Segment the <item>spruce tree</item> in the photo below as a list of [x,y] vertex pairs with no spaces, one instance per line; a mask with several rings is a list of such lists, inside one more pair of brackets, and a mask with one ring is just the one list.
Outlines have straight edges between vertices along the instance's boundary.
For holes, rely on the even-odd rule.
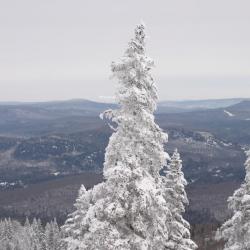
[[45,229],[44,236],[45,234],[45,242],[46,250],[61,250],[60,238],[60,234],[58,225],[56,221],[57,220],[55,220],[48,223],[46,224]]
[[[88,205],[81,212],[83,216],[78,218],[80,235],[74,238],[74,233],[69,233],[68,240],[68,249],[109,250],[115,249],[124,250],[159,250],[167,249],[169,235],[171,216],[167,203],[163,196],[161,180],[159,172],[166,163],[167,155],[164,151],[163,145],[167,140],[167,136],[154,121],[153,113],[156,108],[157,95],[155,84],[150,72],[154,62],[145,55],[145,26],[141,24],[135,28],[135,36],[129,43],[124,55],[118,63],[112,63],[112,71],[114,76],[119,81],[116,97],[120,106],[119,110],[105,112],[103,116],[108,117],[117,125],[106,149],[104,168],[104,173],[105,182],[97,185],[82,196],[83,202],[88,201]],[[79,215],[80,211],[74,214]],[[75,245],[78,241],[77,249]]]
[[33,228],[31,226],[28,218],[26,216],[26,218],[23,228],[23,237],[26,244],[24,245],[26,245],[26,249],[29,250],[36,249],[37,245],[37,243],[35,239],[34,238],[35,235],[34,234]]
[[250,150],[246,152],[247,159],[245,163],[246,173],[245,179],[243,184],[241,185],[239,189],[234,192],[233,196],[228,198],[228,208],[232,211],[233,215],[229,220],[225,222],[217,232],[216,235],[217,240],[225,240],[225,245],[224,250],[245,250],[250,249]]
[[83,233],[82,231],[81,222],[82,218],[84,218],[88,209],[90,205],[90,201],[89,194],[86,190],[83,184],[81,186],[78,192],[78,196],[74,205],[75,209],[74,213],[69,214],[67,219],[65,223],[62,227],[62,229],[65,239],[66,242],[70,241],[70,245],[72,249],[77,249],[77,248],[80,243],[81,238]]
[[170,233],[169,240],[167,245],[167,249],[172,250],[192,250],[197,248],[196,244],[190,239],[190,224],[181,216],[185,211],[185,205],[188,205],[188,199],[185,190],[185,186],[187,185],[187,181],[185,180],[184,175],[182,171],[182,161],[176,148],[170,160],[170,164],[168,164],[166,169],[164,169],[163,183],[164,195],[172,214],[172,220],[170,226]]
[[44,228],[42,226],[41,220],[39,219],[34,218],[31,227],[32,227],[33,235],[33,240],[34,246],[35,246],[37,250],[46,250],[45,239],[44,232]]

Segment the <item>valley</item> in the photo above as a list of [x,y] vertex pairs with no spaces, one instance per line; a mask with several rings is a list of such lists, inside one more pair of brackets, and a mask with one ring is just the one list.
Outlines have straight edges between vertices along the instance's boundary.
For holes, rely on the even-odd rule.
[[[35,217],[40,217],[46,220],[56,217],[63,221],[67,213],[72,210],[72,206],[81,182],[89,188],[102,180],[102,171],[105,149],[112,131],[104,122],[99,119],[99,113],[109,108],[117,108],[116,104],[102,104],[80,100],[63,102],[32,104],[0,104],[0,133],[0,213],[1,217],[9,216],[14,218]],[[169,141],[166,145],[166,151],[170,153],[177,147],[183,160],[183,168],[185,176],[189,183],[187,190],[190,203],[186,215],[192,223],[203,223],[209,221],[213,223],[223,221],[228,215],[226,200],[240,184],[244,177],[244,164],[245,158],[242,148],[250,146],[250,101],[237,99],[228,101],[209,101],[209,108],[198,102],[186,105],[185,113],[180,103],[167,106],[161,103],[155,118],[160,127],[169,134]],[[183,110],[177,113],[177,108]]]

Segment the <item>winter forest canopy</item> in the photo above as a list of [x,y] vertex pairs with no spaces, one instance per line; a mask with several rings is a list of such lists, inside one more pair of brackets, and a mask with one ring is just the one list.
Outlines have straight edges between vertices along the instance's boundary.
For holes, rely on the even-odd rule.
[[[74,211],[69,214],[65,224],[60,227],[55,220],[43,226],[39,219],[29,220],[22,224],[16,221],[8,219],[0,221],[0,245],[2,250],[57,250],[61,249],[76,250],[191,250],[199,248],[191,238],[191,227],[189,223],[183,216],[186,207],[189,203],[185,189],[188,184],[182,171],[182,163],[181,156],[177,149],[170,155],[164,151],[164,146],[168,140],[168,136],[155,122],[154,113],[156,109],[157,91],[151,70],[154,65],[153,60],[146,55],[146,36],[144,24],[140,24],[136,27],[134,36],[130,41],[124,54],[119,61],[111,64],[112,75],[118,81],[116,95],[119,108],[115,110],[107,110],[99,116],[113,131],[106,149],[103,173],[104,181],[89,189],[82,184],[74,205]],[[228,200],[228,204],[233,216],[218,229],[215,236],[216,240],[223,242],[225,250],[245,250],[250,249],[250,151],[246,151],[246,176],[243,184]]]

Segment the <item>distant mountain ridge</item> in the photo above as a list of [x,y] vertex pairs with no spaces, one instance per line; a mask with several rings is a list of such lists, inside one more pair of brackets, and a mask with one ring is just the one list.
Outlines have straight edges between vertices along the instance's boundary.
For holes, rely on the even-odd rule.
[[245,100],[241,102],[229,107],[228,108],[229,111],[235,114],[235,113],[241,116],[242,117],[250,120],[250,100]]
[[[29,107],[44,109],[49,110],[82,110],[96,112],[100,112],[106,109],[111,108],[117,108],[118,105],[115,103],[110,103],[93,101],[85,99],[73,99],[69,100],[48,101],[36,102],[0,102],[0,107],[7,109],[14,109],[18,107],[20,109],[26,109]],[[157,112],[168,112],[173,113],[174,111],[179,112],[198,110],[211,109],[227,107],[237,104],[244,101],[249,101],[250,99],[244,98],[233,98],[229,99],[218,99],[196,100],[170,101],[158,101],[158,108]]]
[[[24,103],[15,103],[9,104],[0,102],[0,134],[9,136],[18,135],[25,136],[44,135],[54,133],[77,132],[91,127],[95,128],[100,127],[104,124],[99,118],[99,114],[105,110],[118,108],[118,105],[113,103],[102,103],[81,99],[72,100]],[[241,117],[248,120],[250,117],[248,105],[250,100],[237,98],[235,99],[204,100],[190,101],[173,101],[159,102],[156,115],[163,115],[174,114],[170,117],[177,117],[177,120],[188,120],[189,112],[196,112],[193,118],[193,120],[201,121],[210,119],[212,114],[219,121],[227,119],[237,119]],[[234,112],[239,115],[234,116]],[[231,118],[228,114],[232,114]]]
[[246,100],[250,100],[250,99],[242,98],[232,98],[228,99],[217,99],[197,100],[193,100],[173,101],[162,101],[158,103],[158,112],[161,113],[167,113],[165,112],[172,113],[176,113],[192,111],[200,110],[213,109],[228,107],[239,103]]

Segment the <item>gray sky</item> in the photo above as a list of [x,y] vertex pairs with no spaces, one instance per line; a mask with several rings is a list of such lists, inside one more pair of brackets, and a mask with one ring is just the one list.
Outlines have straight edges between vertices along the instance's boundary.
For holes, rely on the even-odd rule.
[[229,97],[250,97],[250,0],[125,0],[41,0],[0,0],[0,101],[37,101],[59,99],[84,98],[102,101],[109,101],[108,97],[113,95],[115,82],[109,80],[110,72],[110,62],[117,59],[122,55],[133,32],[135,25],[143,19],[148,29],[148,53],[155,61],[156,67],[153,72],[159,91],[160,100],[182,99],[224,98]]

